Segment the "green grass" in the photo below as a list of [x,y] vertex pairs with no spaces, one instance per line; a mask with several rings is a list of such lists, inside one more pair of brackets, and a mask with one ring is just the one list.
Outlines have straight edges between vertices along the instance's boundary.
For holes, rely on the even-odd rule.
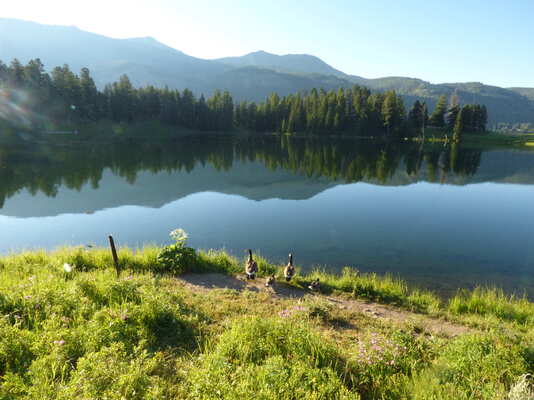
[[[149,247],[139,250],[119,249],[121,275],[117,278],[109,251],[105,249],[64,248],[53,252],[33,251],[0,257],[0,399],[319,399],[531,399],[532,388],[526,374],[534,374],[534,305],[525,298],[510,297],[495,289],[478,289],[472,292],[462,292],[448,301],[441,301],[432,293],[411,288],[397,278],[360,273],[348,268],[338,275],[316,270],[307,275],[298,274],[290,285],[304,287],[317,277],[321,280],[321,292],[330,296],[310,295],[299,299],[273,297],[265,290],[194,289],[163,268],[159,259],[160,248]],[[382,319],[337,304],[355,298],[388,304],[405,313],[414,312],[438,325],[436,316],[470,326],[469,333],[455,337],[437,336],[410,321]],[[184,264],[180,257],[172,270],[195,272],[242,273],[244,260],[235,258],[222,251],[198,252]],[[260,277],[272,273],[281,274],[281,267],[259,257]],[[72,272],[64,270],[65,262],[72,266]],[[328,299],[338,297],[337,303]]]
[[462,139],[465,144],[471,144],[504,147],[518,147],[522,148],[530,146],[533,140],[534,142],[534,134],[528,134],[514,135],[490,132],[482,135],[478,134],[467,134],[463,135]]
[[355,269],[346,267],[342,270],[341,274],[334,274],[319,270],[314,271],[305,276],[297,276],[296,281],[305,287],[312,280],[319,278],[321,285],[322,291],[326,293],[334,293],[339,292],[346,293],[355,298],[360,298],[375,302],[395,305],[419,312],[434,313],[438,311],[440,307],[440,298],[427,291],[423,291],[409,288],[405,282],[389,275],[381,276],[371,273],[367,274],[361,273]]

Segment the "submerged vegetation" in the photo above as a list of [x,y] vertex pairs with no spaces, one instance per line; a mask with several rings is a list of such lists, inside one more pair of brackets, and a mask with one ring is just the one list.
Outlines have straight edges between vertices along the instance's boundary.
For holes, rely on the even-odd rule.
[[[244,262],[221,251],[199,252],[186,246],[184,233],[176,231],[175,244],[164,248],[148,247],[141,250],[119,249],[122,276],[116,277],[110,252],[105,249],[66,248],[52,252],[34,251],[0,257],[0,399],[65,399],[80,398],[103,399],[241,399],[245,398],[276,399],[532,399],[532,388],[527,374],[534,373],[534,305],[524,298],[514,298],[492,289],[479,289],[445,300],[425,291],[412,289],[398,279],[361,273],[348,267],[339,275],[316,271],[308,275],[297,274],[289,284],[283,282],[282,268],[256,256],[259,277],[277,273],[278,297],[260,284],[246,283],[231,276],[243,271]],[[400,317],[381,318],[356,307],[362,300],[387,304]],[[215,289],[192,284],[195,276],[209,276]],[[306,292],[307,283],[320,277],[322,294]],[[449,320],[455,324],[458,332],[439,331]],[[212,272],[210,276],[188,274]]]

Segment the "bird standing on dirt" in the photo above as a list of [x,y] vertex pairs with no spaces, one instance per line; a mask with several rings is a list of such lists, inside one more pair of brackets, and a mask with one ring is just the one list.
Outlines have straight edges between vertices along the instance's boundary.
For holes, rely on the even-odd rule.
[[266,279],[265,287],[270,287],[274,285],[275,279],[275,275],[273,274]]
[[245,272],[248,280],[249,279],[255,279],[255,276],[258,271],[258,267],[257,262],[253,260],[252,251],[250,248],[248,251],[249,255],[248,259],[245,265]]
[[287,265],[284,270],[284,276],[286,281],[288,282],[291,280],[295,273],[295,268],[293,265],[293,257],[291,253],[289,255],[289,260]]
[[313,281],[312,281],[308,287],[310,290],[315,291],[319,291],[320,287],[319,278],[318,278]]

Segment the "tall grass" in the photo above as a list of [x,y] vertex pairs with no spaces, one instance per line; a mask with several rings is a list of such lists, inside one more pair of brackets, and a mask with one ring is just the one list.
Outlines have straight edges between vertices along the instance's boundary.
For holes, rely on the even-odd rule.
[[342,271],[339,275],[320,270],[316,270],[305,276],[298,276],[296,280],[302,284],[317,278],[321,281],[321,289],[326,292],[330,292],[337,291],[347,293],[356,298],[361,298],[376,302],[396,305],[404,307],[414,311],[432,313],[437,312],[440,307],[440,301],[438,297],[429,292],[409,288],[405,282],[397,278],[394,278],[389,275],[379,276],[373,273],[367,274],[362,274],[358,270],[346,267]]
[[472,291],[462,291],[450,300],[447,306],[447,310],[451,313],[457,315],[465,315],[472,314],[482,316],[491,316],[501,320],[517,323],[522,325],[531,326],[534,322],[534,305],[525,297],[508,296],[501,290],[493,288],[477,288]]
[[201,364],[190,371],[187,385],[193,398],[210,399],[236,399],[249,398],[272,399],[360,399],[359,395],[345,386],[341,358],[335,346],[314,333],[307,326],[297,325],[289,321],[278,318],[245,317],[236,320],[227,331],[218,338],[215,344],[207,348]]
[[[35,251],[0,257],[0,399],[221,399],[480,399],[528,399],[533,392],[527,375],[534,373],[534,336],[532,332],[534,305],[525,298],[510,297],[495,289],[481,289],[460,293],[444,305],[431,293],[410,289],[402,280],[344,269],[340,275],[315,270],[307,275],[297,275],[291,285],[306,287],[312,279],[320,278],[321,291],[391,304],[424,313],[449,315],[460,321],[470,318],[486,318],[485,330],[454,338],[436,337],[407,323],[376,319],[346,308],[338,307],[322,296],[306,296],[297,303],[294,299],[273,297],[265,291],[199,290],[191,289],[158,263],[159,248],[149,247],[141,250],[119,249],[122,274],[117,278],[109,251],[103,249],[64,248],[53,252]],[[237,274],[243,270],[244,261],[220,251],[196,252],[194,263],[183,267],[185,272]],[[258,256],[259,275],[281,274],[282,268]]]

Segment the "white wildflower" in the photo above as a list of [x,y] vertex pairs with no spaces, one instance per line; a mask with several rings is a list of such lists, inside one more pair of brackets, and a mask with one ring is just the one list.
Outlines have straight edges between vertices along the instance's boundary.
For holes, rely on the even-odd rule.
[[67,263],[64,263],[63,266],[64,271],[68,273],[72,272],[73,266]]
[[179,228],[170,232],[170,237],[177,242],[182,243],[180,242],[185,242],[188,238],[188,234],[183,229]]
[[531,376],[528,374],[520,376],[516,383],[512,386],[508,395],[508,400],[530,400],[534,399],[534,391],[532,385],[530,381]]

